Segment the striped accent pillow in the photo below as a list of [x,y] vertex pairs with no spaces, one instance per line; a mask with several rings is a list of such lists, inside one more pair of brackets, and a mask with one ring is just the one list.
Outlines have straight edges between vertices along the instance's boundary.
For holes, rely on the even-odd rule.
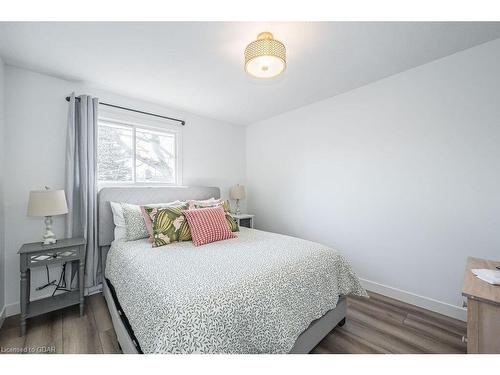
[[237,237],[231,232],[231,231],[225,217],[225,210],[221,206],[217,207],[187,210],[182,211],[188,222],[191,233],[193,244],[198,246],[213,242]]
[[226,219],[232,232],[239,231],[239,226],[235,219],[231,216],[230,209],[230,204],[228,200],[215,199],[213,197],[211,200],[203,201],[195,201],[191,200],[187,202],[188,205],[188,209],[194,209],[223,206],[225,213]]

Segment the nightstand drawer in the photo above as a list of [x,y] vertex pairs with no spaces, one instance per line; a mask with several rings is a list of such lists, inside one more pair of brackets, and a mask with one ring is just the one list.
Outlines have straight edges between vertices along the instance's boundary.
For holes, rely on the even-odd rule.
[[59,250],[50,250],[33,254],[29,254],[27,258],[28,266],[30,267],[41,266],[52,263],[59,262],[66,262],[80,259],[80,252],[78,247],[74,248],[66,248]]
[[252,228],[252,218],[241,218],[243,219],[239,219],[239,226],[243,227]]
[[231,215],[236,221],[238,225],[238,226],[242,227],[253,228],[254,226],[254,216],[256,215],[246,214],[240,214],[232,213]]

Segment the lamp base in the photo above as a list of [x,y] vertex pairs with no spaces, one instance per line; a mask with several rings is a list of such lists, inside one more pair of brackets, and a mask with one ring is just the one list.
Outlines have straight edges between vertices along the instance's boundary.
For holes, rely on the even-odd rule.
[[49,239],[44,239],[44,242],[43,240],[42,245],[49,245],[57,243],[57,239],[55,238],[51,238]]
[[239,199],[236,199],[236,210],[235,214],[238,215],[242,214],[241,213],[239,203]]
[[52,230],[52,226],[53,222],[52,216],[46,216],[45,219],[46,230],[44,235],[43,236],[43,240],[42,244],[45,245],[55,244],[57,241],[55,234]]

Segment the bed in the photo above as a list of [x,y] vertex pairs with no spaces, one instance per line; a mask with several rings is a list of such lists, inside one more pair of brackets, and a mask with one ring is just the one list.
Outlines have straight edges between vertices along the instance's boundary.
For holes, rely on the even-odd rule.
[[287,236],[242,227],[236,238],[196,247],[190,242],[177,243],[153,249],[147,239],[132,241],[113,241],[114,226],[109,202],[114,201],[141,204],[178,200],[218,198],[220,194],[219,188],[205,187],[163,187],[105,188],[99,192],[99,241],[105,278],[103,285],[103,291],[120,345],[124,353],[308,353],[337,325],[345,322],[346,303],[345,296],[349,294],[367,295],[345,258],[340,253],[323,245]]

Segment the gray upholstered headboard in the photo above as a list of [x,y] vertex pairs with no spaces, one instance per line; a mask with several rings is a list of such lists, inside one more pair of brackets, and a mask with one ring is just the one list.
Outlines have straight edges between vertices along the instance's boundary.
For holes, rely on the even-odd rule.
[[116,187],[104,188],[99,191],[98,198],[98,237],[99,247],[109,246],[114,238],[114,226],[113,217],[109,201],[137,204],[160,203],[178,200],[199,199],[220,198],[220,189],[217,187],[177,187]]

